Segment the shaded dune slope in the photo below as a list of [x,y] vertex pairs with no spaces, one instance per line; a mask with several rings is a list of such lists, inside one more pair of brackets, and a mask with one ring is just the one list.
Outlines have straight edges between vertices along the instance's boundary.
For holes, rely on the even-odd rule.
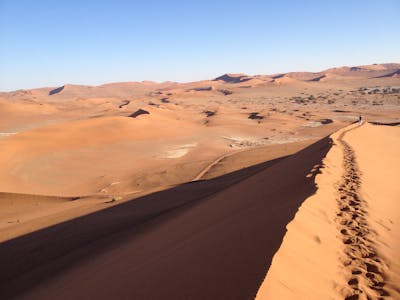
[[64,86],[63,86],[56,88],[50,91],[49,91],[48,95],[49,93],[49,97],[50,96],[54,94],[60,93],[64,88]]
[[249,299],[254,298],[275,253],[279,247],[286,231],[285,227],[294,216],[300,204],[317,189],[313,180],[318,170],[314,166],[320,163],[332,144],[330,138],[325,138],[291,156],[262,164],[210,180],[189,183],[156,193],[82,217],[47,228],[0,244],[0,298],[47,299],[106,299]]

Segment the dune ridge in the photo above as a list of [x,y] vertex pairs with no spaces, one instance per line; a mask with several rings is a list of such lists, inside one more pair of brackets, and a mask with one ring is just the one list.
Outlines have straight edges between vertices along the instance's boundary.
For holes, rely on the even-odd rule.
[[[398,195],[398,187],[389,187],[391,194],[384,203],[379,202],[381,197],[371,197],[371,190],[382,190],[382,181],[365,182],[367,178],[379,170],[388,175],[399,166],[398,159],[394,157],[394,149],[399,149],[399,128],[395,128],[390,134],[385,127],[366,124],[361,126],[353,125],[332,135],[334,145],[323,160],[322,173],[317,176],[316,180],[318,188],[317,192],[302,204],[293,221],[287,226],[288,230],[280,248],[275,255],[271,266],[257,294],[257,299],[344,299],[348,300],[365,299],[399,299],[399,269],[396,254],[399,250],[399,235],[395,223],[399,213],[393,206],[398,207],[394,195]],[[384,166],[370,167],[371,163],[364,156],[372,148],[378,148],[387,159],[382,162]],[[380,228],[382,222],[390,224],[385,233]],[[378,204],[385,213],[376,213],[377,209],[370,210]],[[386,209],[395,210],[396,212],[388,213]],[[370,137],[365,140],[365,134]]]
[[281,243],[287,222],[292,219],[300,203],[311,194],[315,192],[314,177],[318,170],[313,167],[321,161],[330,147],[330,139],[325,138],[291,156],[259,165],[254,171],[240,171],[210,180],[195,182],[157,193],[32,233],[0,244],[0,262],[2,266],[0,273],[0,295],[5,298],[13,296],[17,299],[40,299],[47,298],[70,299],[76,297],[76,293],[85,298],[107,299],[111,297],[147,299],[151,298],[190,299],[218,298],[241,299],[253,298],[273,255]]

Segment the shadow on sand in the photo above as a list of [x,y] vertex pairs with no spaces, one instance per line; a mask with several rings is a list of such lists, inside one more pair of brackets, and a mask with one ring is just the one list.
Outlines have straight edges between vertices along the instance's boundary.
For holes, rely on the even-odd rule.
[[253,299],[279,246],[286,231],[286,225],[294,216],[300,204],[317,190],[314,181],[315,175],[306,177],[315,165],[320,164],[331,145],[331,139],[327,137],[292,155],[256,165],[214,179],[187,183],[111,207],[16,238],[0,244],[0,299],[6,299],[23,295],[28,299],[238,299]]

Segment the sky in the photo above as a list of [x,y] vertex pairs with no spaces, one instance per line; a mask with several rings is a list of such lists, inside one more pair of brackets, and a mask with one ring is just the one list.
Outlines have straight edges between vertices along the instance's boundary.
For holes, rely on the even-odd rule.
[[337,0],[333,1],[297,0],[247,0],[217,0],[187,1],[180,0],[114,1],[90,0],[0,0],[0,90],[5,91],[67,84],[83,84],[94,85],[110,82],[151,80],[184,82],[214,78],[225,73],[269,74],[293,71],[317,71],[336,66],[349,66],[389,62],[400,62],[400,0]]

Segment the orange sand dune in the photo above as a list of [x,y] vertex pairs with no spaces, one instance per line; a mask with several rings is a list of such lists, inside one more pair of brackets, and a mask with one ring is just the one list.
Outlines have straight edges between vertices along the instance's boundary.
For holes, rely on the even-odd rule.
[[[170,82],[127,82],[90,86],[65,84],[55,87],[0,93],[0,298],[49,299],[103,298],[244,299],[272,295],[272,299],[360,299],[398,296],[398,208],[393,201],[398,195],[395,182],[398,166],[398,128],[366,125],[352,129],[348,126],[360,117],[373,124],[400,123],[400,64],[376,64],[369,66],[343,67],[317,72],[294,72],[272,75],[225,74],[215,79],[184,83]],[[313,177],[322,170],[317,177],[318,193]],[[323,138],[345,127],[330,138]],[[331,140],[335,143],[327,155]],[[324,288],[315,291],[315,283]]]
[[288,231],[279,250],[275,255],[266,277],[257,295],[257,299],[382,299],[399,299],[400,269],[400,233],[399,228],[400,213],[398,177],[400,162],[398,154],[400,149],[400,127],[378,126],[365,124],[360,127],[356,125],[342,130],[332,136],[334,145],[323,161],[322,174],[317,175],[316,180],[318,187],[317,193],[306,200],[301,206],[293,221],[288,226]]
[[[0,175],[0,190],[9,192],[41,194],[78,195],[97,192],[105,184],[104,177],[112,182],[121,180],[111,178],[156,165],[161,166],[167,162],[165,157],[172,157],[173,152],[195,150],[195,147],[183,147],[195,142],[192,137],[202,135],[198,128],[193,124],[152,111],[150,115],[142,115],[137,118],[121,117],[112,117],[91,119],[44,127],[30,131],[22,132],[0,140],[0,167],[2,171]],[[162,144],[158,139],[163,139]]]
[[[285,227],[303,200],[315,192],[314,177],[317,171],[312,167],[320,163],[330,146],[329,139],[324,139],[289,157],[261,165],[246,179],[238,172],[208,181],[195,182],[157,193],[14,239],[0,244],[0,263],[2,267],[0,273],[0,295],[4,298],[12,296],[22,299],[71,299],[77,297],[103,299],[117,298],[132,299],[246,299],[254,297],[273,255],[278,248],[285,232]],[[305,176],[312,171],[313,176]]]

